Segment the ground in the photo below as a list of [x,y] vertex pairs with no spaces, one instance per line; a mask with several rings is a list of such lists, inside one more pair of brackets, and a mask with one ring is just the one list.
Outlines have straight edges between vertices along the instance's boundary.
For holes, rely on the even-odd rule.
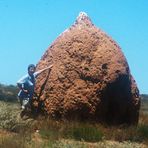
[[[22,119],[20,116],[20,107],[18,103],[11,103],[0,101],[0,147],[9,147],[14,148],[21,147],[30,148],[37,147],[35,148],[46,147],[58,147],[65,148],[76,147],[81,148],[79,147],[90,148],[98,148],[96,147],[105,148],[107,147],[112,148],[118,147],[121,148],[146,148],[148,144],[148,140],[147,131],[148,131],[147,126],[143,127],[145,128],[144,134],[145,132],[145,140],[139,140],[140,136],[138,140],[136,138],[131,140],[124,140],[128,133],[128,131],[130,135],[134,137],[134,131],[128,128],[126,129],[122,129],[118,127],[117,128],[113,127],[104,127],[97,124],[94,125],[96,128],[101,130],[104,134],[104,136],[102,136],[100,140],[96,141],[90,142],[92,140],[90,136],[90,141],[85,140],[82,138],[81,140],[77,140],[78,137],[74,135],[79,126],[80,128],[85,127],[79,123],[60,123],[60,121],[43,121],[43,118],[33,119],[34,118]],[[148,100],[145,100],[145,102],[142,102],[142,107],[140,108],[144,110],[144,112],[141,111],[139,124],[147,124],[148,122],[147,114],[148,112]],[[72,126],[73,128],[73,135],[69,133],[68,138],[66,135],[65,137],[66,133],[65,131],[71,129]],[[114,130],[115,131],[113,136],[109,134],[113,133]],[[92,126],[86,125],[85,124],[86,128]],[[108,137],[105,135],[109,135]],[[87,129],[86,131],[83,132],[87,132]],[[136,129],[135,127],[134,130]]]

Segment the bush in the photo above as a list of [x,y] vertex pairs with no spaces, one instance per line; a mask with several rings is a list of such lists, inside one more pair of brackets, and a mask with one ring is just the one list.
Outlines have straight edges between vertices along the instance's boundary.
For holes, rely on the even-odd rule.
[[144,125],[139,125],[137,131],[138,129],[138,133],[141,138],[146,140],[147,139],[148,141],[148,125],[146,125],[142,124]]
[[42,138],[46,139],[54,141],[52,140],[58,140],[59,136],[58,135],[58,131],[51,128],[52,129],[46,129],[48,130],[43,129],[42,128],[39,132]]
[[71,137],[75,139],[76,140],[83,140],[89,142],[95,142],[99,141],[103,139],[103,135],[101,131],[100,131],[95,127],[90,126],[86,125],[85,126],[75,127],[72,129],[70,130],[72,130],[71,133]]
[[17,102],[17,94],[19,90],[18,90],[17,86],[11,85],[6,85],[0,84],[0,99],[1,101],[12,102]]

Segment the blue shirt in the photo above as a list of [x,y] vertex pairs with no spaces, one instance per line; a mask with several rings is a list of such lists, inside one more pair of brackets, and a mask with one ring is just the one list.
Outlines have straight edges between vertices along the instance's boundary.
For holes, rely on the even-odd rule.
[[[27,97],[32,98],[33,96],[35,84],[35,78],[38,76],[39,72],[36,72],[32,75],[30,75],[28,74],[24,76],[19,80],[18,81],[17,83],[18,87],[22,90],[19,91],[18,96],[18,97],[23,99],[24,98],[29,98]],[[24,92],[22,89],[24,89],[28,91],[29,92]]]

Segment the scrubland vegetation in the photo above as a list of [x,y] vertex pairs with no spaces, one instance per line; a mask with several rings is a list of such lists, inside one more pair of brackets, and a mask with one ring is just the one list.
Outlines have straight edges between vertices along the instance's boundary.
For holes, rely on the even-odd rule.
[[[2,90],[3,85],[0,85],[0,91],[1,95],[0,102],[0,147],[7,148],[9,147],[14,148],[48,148],[52,147],[59,148],[59,147],[70,148],[76,147],[81,148],[93,148],[91,147],[98,148],[96,147],[104,148],[109,147],[114,148],[112,147],[127,148],[140,148],[148,146],[148,95],[142,95],[142,100],[141,105],[140,116],[138,126],[126,126],[128,125],[113,126],[103,125],[95,122],[87,123],[75,121],[66,121],[64,120],[60,121],[48,119],[45,117],[39,117],[35,119],[33,118],[20,118],[20,107],[18,102],[16,98],[17,88],[14,86],[8,86],[10,87],[9,91],[6,86]],[[7,98],[7,94],[11,94],[11,97]]]

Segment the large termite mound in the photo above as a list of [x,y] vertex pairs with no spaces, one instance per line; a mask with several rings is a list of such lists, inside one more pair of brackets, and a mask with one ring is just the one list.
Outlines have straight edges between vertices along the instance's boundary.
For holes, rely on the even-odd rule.
[[80,13],[74,24],[60,35],[46,51],[37,65],[37,70],[39,70],[53,64],[52,70],[44,72],[37,78],[35,91],[38,96],[38,107],[39,111],[41,108],[51,117],[60,118],[90,120],[97,120],[101,122],[114,123],[118,124],[123,123],[134,124],[138,122],[140,101],[138,89],[134,80],[130,73],[129,67],[125,57],[117,43],[108,36],[101,30],[94,26],[91,21],[89,17],[84,13]]

